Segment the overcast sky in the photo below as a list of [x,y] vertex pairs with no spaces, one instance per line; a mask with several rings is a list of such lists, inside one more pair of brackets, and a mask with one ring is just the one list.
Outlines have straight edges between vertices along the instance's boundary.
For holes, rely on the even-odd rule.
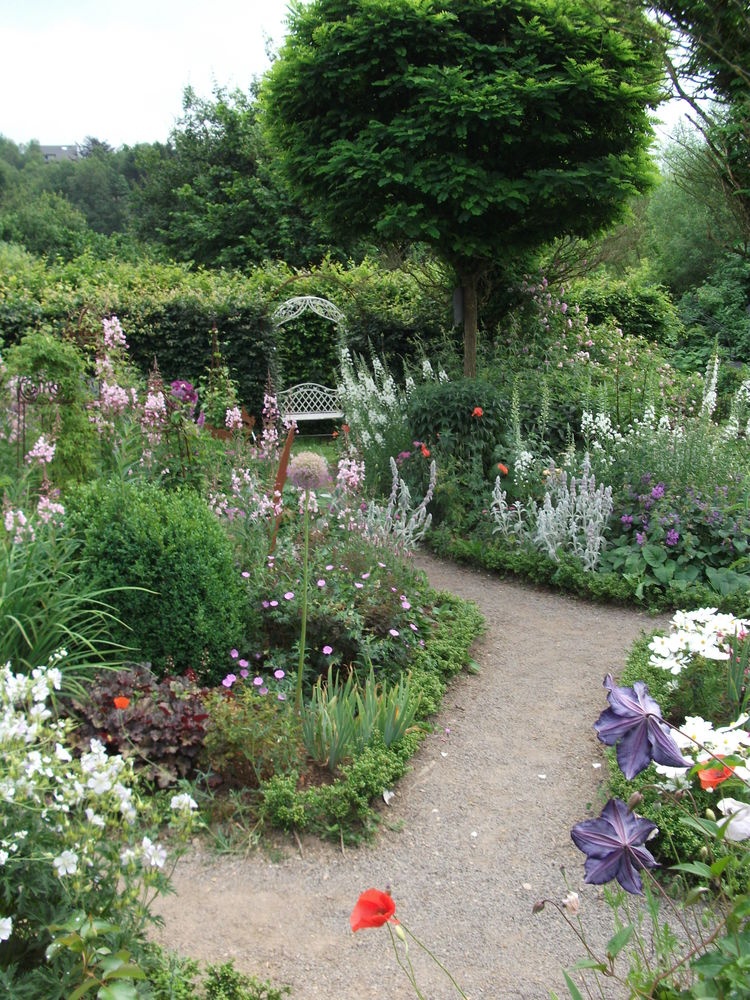
[[90,136],[116,147],[144,142],[165,142],[182,111],[183,89],[190,84],[200,97],[211,98],[215,87],[246,90],[269,67],[268,48],[277,49],[284,39],[288,0],[0,0],[0,134],[21,145],[35,139],[44,145],[81,143]]
[[181,115],[183,89],[190,84],[201,97],[211,98],[215,85],[246,91],[254,78],[268,69],[267,46],[278,47],[284,37],[288,0],[0,0],[0,134],[21,145],[35,138],[42,144],[73,144],[91,136],[117,147],[142,142],[166,141],[176,120]]

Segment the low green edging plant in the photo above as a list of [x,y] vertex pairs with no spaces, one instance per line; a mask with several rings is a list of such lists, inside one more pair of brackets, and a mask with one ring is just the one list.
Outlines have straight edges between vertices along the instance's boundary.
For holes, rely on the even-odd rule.
[[446,526],[440,526],[429,533],[426,545],[439,556],[470,565],[479,566],[505,576],[511,576],[598,601],[641,606],[654,614],[684,606],[714,606],[720,610],[744,616],[750,613],[750,590],[736,590],[722,594],[705,584],[694,583],[683,587],[671,585],[646,590],[638,597],[637,583],[618,572],[586,572],[581,562],[574,557],[563,555],[556,561],[528,547],[507,546],[500,541],[489,539],[482,532],[476,537],[465,538],[452,533]]

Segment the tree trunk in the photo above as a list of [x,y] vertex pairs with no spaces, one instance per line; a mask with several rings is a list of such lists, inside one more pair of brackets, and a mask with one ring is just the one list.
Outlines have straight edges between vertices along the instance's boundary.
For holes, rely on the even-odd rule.
[[461,280],[463,299],[464,349],[464,376],[468,378],[477,378],[477,341],[478,319],[477,292],[477,274],[475,273],[461,275]]

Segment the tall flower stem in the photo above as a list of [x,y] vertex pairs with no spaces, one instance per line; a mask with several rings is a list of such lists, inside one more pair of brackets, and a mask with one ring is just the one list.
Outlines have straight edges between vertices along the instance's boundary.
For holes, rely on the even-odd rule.
[[[408,951],[407,936],[425,952],[445,975],[463,1000],[469,999],[448,969],[444,966],[432,951],[400,922],[394,929],[389,922],[388,927],[399,963],[404,970],[412,985],[419,1000],[426,1000],[416,984],[415,975]],[[404,964],[400,957],[394,935],[398,937],[403,942],[405,951],[407,965]]]
[[301,614],[298,669],[297,671],[295,701],[295,710],[299,715],[302,705],[302,690],[305,656],[309,571],[309,507],[310,491],[306,488],[305,493],[303,528],[303,568]]

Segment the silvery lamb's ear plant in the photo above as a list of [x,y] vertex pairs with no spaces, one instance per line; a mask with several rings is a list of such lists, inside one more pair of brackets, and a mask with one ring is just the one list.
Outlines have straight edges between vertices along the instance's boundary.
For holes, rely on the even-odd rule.
[[392,488],[386,506],[370,500],[365,510],[360,511],[357,519],[359,529],[366,538],[376,544],[385,545],[397,554],[407,554],[413,551],[417,543],[424,538],[432,522],[432,516],[427,509],[433,497],[437,478],[437,468],[434,459],[430,465],[430,476],[427,492],[418,505],[413,507],[409,489],[405,481],[401,478],[396,461],[391,457]]
[[547,551],[550,558],[558,560],[560,550],[570,552],[581,560],[586,571],[591,573],[596,569],[605,541],[608,521],[614,506],[611,486],[597,485],[587,453],[583,460],[580,477],[569,477],[564,470],[554,470],[549,478],[550,485],[545,495],[542,507],[537,510],[536,523],[533,539],[537,547]]
[[568,552],[579,558],[587,572],[595,571],[605,544],[608,521],[613,509],[612,488],[601,484],[597,486],[588,455],[583,460],[580,477],[569,477],[565,469],[556,469],[553,463],[549,472],[548,485],[541,507],[533,499],[524,504],[518,500],[509,506],[500,476],[496,478],[490,512],[495,524],[494,532],[499,533],[507,540],[513,539],[520,544],[526,543],[544,552],[553,560],[558,560],[561,552]]

